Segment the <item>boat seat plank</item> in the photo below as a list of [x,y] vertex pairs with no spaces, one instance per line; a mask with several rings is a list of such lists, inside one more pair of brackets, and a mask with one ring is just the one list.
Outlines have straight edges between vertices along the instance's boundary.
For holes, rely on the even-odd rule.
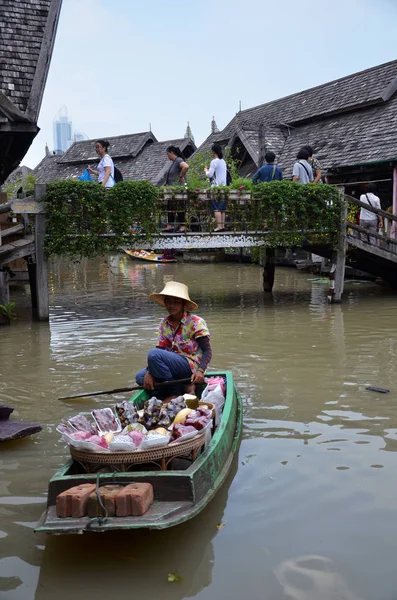
[[[91,530],[102,531],[109,529],[129,529],[146,527],[150,528],[151,526],[155,528],[161,523],[184,513],[191,511],[194,506],[192,502],[186,501],[170,502],[172,501],[155,501],[148,511],[143,516],[137,517],[114,517],[110,518],[102,525],[95,523],[91,526]],[[91,519],[87,517],[79,518],[59,518],[56,514],[56,508],[52,504],[47,510],[42,521],[38,526],[37,531],[41,531],[58,533],[62,532],[69,533],[85,530]]]

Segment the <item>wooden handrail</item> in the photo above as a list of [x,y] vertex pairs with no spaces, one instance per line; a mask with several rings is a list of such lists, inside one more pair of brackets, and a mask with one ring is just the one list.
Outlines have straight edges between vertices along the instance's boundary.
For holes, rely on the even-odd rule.
[[397,221],[397,216],[380,209],[375,208],[370,205],[366,203],[364,203],[357,199],[347,194],[343,194],[348,201],[349,202],[366,209],[367,210],[388,219],[392,221]]
[[397,240],[392,239],[388,237],[381,235],[374,231],[363,227],[356,224],[348,221],[347,223],[347,227],[355,230],[359,232],[383,241],[389,244],[390,243],[394,245],[397,245]]
[[2,239],[15,234],[23,232],[25,228],[23,224],[17,224],[17,225],[1,231],[1,235]]

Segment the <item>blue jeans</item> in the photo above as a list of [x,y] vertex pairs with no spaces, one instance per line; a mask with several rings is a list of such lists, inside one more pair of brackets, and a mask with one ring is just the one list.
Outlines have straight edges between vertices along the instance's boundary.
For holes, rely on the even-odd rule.
[[[169,381],[177,379],[191,378],[192,372],[188,360],[183,356],[174,352],[156,348],[150,350],[148,354],[148,367],[151,374],[158,382],[165,381]],[[144,377],[146,373],[146,369],[141,369],[136,375],[136,381],[139,386],[143,385]],[[172,395],[175,393],[180,393],[180,386],[170,386],[165,389],[167,394]]]

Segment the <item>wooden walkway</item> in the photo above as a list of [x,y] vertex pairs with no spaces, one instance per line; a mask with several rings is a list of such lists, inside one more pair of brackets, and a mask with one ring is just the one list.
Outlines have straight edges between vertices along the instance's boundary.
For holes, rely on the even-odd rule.
[[[306,233],[306,241],[301,248],[307,251],[329,259],[332,263],[328,296],[330,302],[339,302],[343,293],[345,264],[382,278],[397,288],[397,242],[394,230],[397,225],[397,217],[362,203],[356,199],[345,195],[340,221],[340,232],[338,245],[312,243],[318,231]],[[44,195],[46,186],[40,183],[35,189],[35,198],[14,201],[9,205],[0,205],[0,212],[11,210],[16,214],[22,214],[23,223],[0,232],[0,304],[6,305],[9,301],[9,275],[6,264],[17,258],[25,258],[28,264],[33,308],[38,320],[49,320],[48,299],[48,272],[47,261],[44,253],[45,215],[41,199]],[[263,284],[264,291],[271,292],[273,287],[275,268],[275,251],[266,244],[267,231],[192,231],[181,233],[159,233],[153,236],[150,242],[137,239],[134,249],[206,250],[228,248],[262,248]],[[391,224],[392,237],[372,233],[368,238],[368,232],[357,224],[349,222],[346,217],[349,202],[381,216]],[[34,234],[29,231],[27,214],[35,214]],[[22,236],[17,239],[7,241],[13,236]]]

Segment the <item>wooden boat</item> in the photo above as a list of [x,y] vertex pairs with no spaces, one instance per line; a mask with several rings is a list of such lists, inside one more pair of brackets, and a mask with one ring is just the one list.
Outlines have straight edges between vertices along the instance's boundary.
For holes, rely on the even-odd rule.
[[156,253],[143,250],[130,250],[124,249],[125,253],[132,258],[145,261],[159,263],[171,263],[178,261],[175,259],[169,259],[163,258],[163,254],[156,254]]
[[42,430],[42,425],[14,420],[9,420],[9,417],[14,410],[13,407],[0,403],[0,442],[6,442],[19,439],[24,437],[29,436]]
[[[56,533],[81,533],[88,530],[101,532],[116,529],[124,530],[144,528],[153,529],[165,529],[182,523],[197,515],[210,501],[222,485],[226,478],[239,447],[242,433],[242,404],[241,397],[234,385],[232,374],[230,371],[222,373],[210,373],[209,376],[220,375],[226,377],[226,398],[220,422],[216,428],[208,445],[186,469],[158,471],[149,464],[138,471],[86,473],[78,462],[70,460],[50,480],[46,509],[35,532]],[[55,502],[58,494],[74,486],[84,483],[94,483],[101,485],[118,483],[125,484],[137,482],[148,482],[153,485],[155,502],[144,515],[139,517],[110,517],[104,522],[94,521],[88,517],[76,518],[60,518],[56,516]],[[147,391],[140,391],[130,399],[140,408],[148,397]]]

